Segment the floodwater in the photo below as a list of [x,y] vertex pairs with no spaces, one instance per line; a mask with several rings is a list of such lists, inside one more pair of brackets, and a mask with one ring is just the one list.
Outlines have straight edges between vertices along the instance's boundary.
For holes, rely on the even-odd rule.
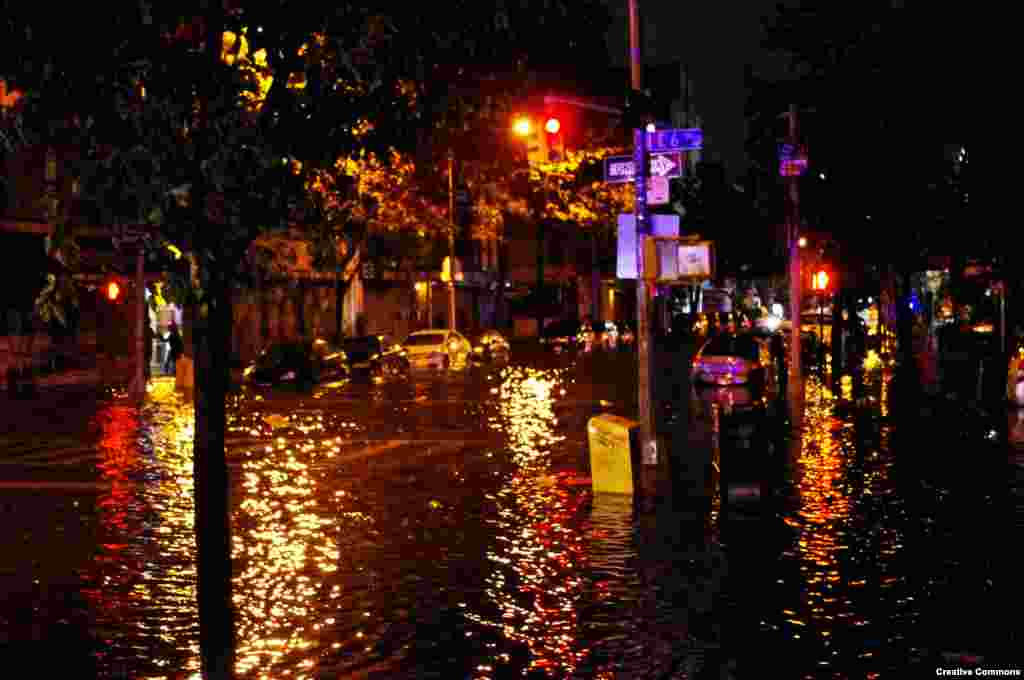
[[[407,380],[342,382],[304,394],[259,393],[231,397],[228,452],[231,477],[238,678],[688,678],[725,667],[736,677],[906,678],[905,671],[992,664],[1019,647],[1014,632],[1013,544],[1019,540],[1020,471],[1000,434],[933,412],[906,435],[895,429],[888,376],[870,371],[859,405],[847,379],[833,391],[815,377],[766,417],[766,428],[740,449],[713,435],[706,450],[684,450],[726,463],[730,456],[759,456],[769,480],[761,500],[741,507],[712,498],[706,514],[681,527],[666,510],[638,513],[628,499],[590,494],[585,420],[600,411],[631,415],[630,354],[605,357],[532,356],[503,367]],[[36,649],[38,668],[57,641],[83,678],[198,678],[198,626],[195,597],[191,406],[159,379],[141,410],[114,396],[91,404],[63,404],[69,423],[80,414],[81,426],[38,427],[49,447],[9,437],[3,466],[0,589],[11,593],[0,624],[4,649]],[[724,432],[730,419],[694,409],[692,428]]]

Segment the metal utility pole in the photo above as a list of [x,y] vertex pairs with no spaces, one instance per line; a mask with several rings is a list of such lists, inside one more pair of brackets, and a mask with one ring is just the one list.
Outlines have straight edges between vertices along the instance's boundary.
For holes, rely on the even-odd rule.
[[449,217],[450,226],[449,237],[449,248],[448,291],[448,305],[449,327],[453,332],[456,328],[456,317],[455,288],[454,284],[455,272],[454,232],[455,228],[454,197],[454,190],[453,169],[455,157],[453,150],[449,150],[447,158],[448,162]]
[[638,0],[628,0],[629,10],[629,30],[631,77],[632,90],[641,91],[641,68],[640,25],[638,4]]
[[[786,176],[789,202],[789,218],[787,230],[789,253],[790,301],[790,315],[792,322],[789,375],[791,379],[799,379],[802,373],[801,364],[801,349],[800,326],[802,303],[801,251],[799,243],[800,233],[799,190],[799,175]],[[797,109],[795,105],[790,105],[788,117],[789,127],[789,143],[796,149],[798,142]]]
[[[647,130],[639,128],[634,131],[634,170],[637,276],[636,280],[637,298],[638,389],[638,418],[640,422],[640,442],[643,464],[652,465],[657,463],[656,433],[653,416],[651,383],[653,354],[650,321],[650,284],[645,280],[644,239],[650,232],[648,221],[646,200],[648,163],[646,145]],[[629,0],[631,85],[634,91],[641,92],[641,54],[638,0]]]

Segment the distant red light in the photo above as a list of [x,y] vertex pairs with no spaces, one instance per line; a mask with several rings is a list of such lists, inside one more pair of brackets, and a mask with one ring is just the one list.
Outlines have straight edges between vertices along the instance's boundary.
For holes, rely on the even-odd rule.
[[555,118],[551,118],[546,121],[545,130],[549,133],[554,134],[558,133],[560,129],[560,121]]

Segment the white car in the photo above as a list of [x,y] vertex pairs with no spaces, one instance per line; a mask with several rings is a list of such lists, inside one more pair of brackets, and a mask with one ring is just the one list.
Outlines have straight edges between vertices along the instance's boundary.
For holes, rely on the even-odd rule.
[[445,370],[449,368],[465,366],[472,353],[472,346],[464,336],[455,331],[439,329],[415,331],[408,336],[402,344],[411,368]]

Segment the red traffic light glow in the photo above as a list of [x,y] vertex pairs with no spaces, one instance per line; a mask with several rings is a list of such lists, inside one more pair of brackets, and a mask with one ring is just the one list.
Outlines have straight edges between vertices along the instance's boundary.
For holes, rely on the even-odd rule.
[[556,118],[549,118],[545,124],[545,129],[548,133],[555,134],[559,132],[560,128],[560,121]]
[[820,270],[813,276],[812,285],[815,290],[824,290],[828,288],[829,278],[827,272]]
[[108,300],[112,301],[116,301],[120,294],[120,286],[114,281],[112,281],[107,284],[106,293]]

